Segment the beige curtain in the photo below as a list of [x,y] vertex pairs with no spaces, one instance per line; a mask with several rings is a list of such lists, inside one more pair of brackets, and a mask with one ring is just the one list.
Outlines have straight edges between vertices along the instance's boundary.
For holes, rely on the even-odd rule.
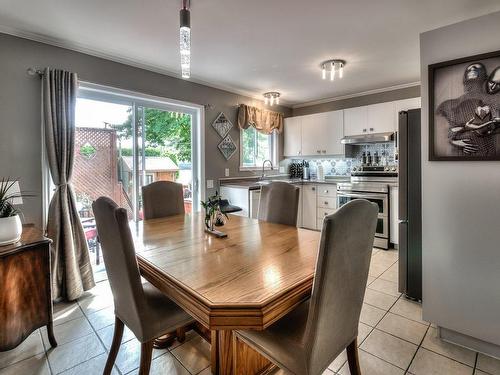
[[45,140],[48,162],[53,182],[56,188],[49,207],[47,229],[48,237],[53,240],[51,255],[52,285],[53,300],[61,297],[70,301],[74,300],[81,296],[83,292],[95,286],[86,240],[78,215],[72,188],[70,184],[73,166],[75,133],[75,110],[77,90],[77,75],[74,73],[46,68],[44,73],[42,87],[42,96]]
[[281,133],[283,129],[283,113],[265,110],[241,104],[239,107],[238,118],[238,124],[241,129],[246,129],[251,126],[255,127],[258,131],[266,134],[270,134],[275,130]]

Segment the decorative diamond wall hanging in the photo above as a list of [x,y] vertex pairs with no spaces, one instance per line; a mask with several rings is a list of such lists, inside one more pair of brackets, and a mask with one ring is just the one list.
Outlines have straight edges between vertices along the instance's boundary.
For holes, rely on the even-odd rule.
[[228,160],[229,160],[235,152],[237,147],[236,146],[230,135],[227,135],[218,145],[218,147],[221,152],[227,161]]
[[233,125],[227,118],[224,114],[225,113],[221,112],[212,124],[212,126],[222,138],[225,138],[228,133],[233,126]]

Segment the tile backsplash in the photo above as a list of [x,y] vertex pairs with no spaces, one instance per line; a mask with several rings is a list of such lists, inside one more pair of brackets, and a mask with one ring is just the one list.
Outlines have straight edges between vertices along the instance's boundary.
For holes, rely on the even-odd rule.
[[279,166],[284,166],[288,174],[289,172],[289,167],[292,162],[300,162],[303,160],[307,161],[309,164],[311,178],[315,178],[317,174],[317,167],[320,163],[323,167],[325,175],[342,176],[349,176],[351,172],[351,169],[355,164],[352,163],[356,161],[351,158],[330,158],[314,159],[309,159],[286,159],[281,162]]
[[369,151],[372,156],[377,152],[381,160],[385,157],[389,166],[395,164],[395,145],[392,143],[378,143],[362,145],[350,145],[346,146],[346,157],[304,158],[294,158],[284,159],[280,164],[289,174],[289,167],[292,162],[301,162],[303,159],[309,163],[311,178],[315,178],[317,174],[317,167],[320,163],[323,167],[325,175],[340,176],[349,176],[351,172],[352,167],[360,166],[363,152],[368,153]]

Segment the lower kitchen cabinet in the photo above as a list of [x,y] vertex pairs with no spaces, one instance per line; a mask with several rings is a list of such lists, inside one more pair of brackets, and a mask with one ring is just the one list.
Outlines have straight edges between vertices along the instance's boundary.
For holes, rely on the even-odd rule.
[[310,184],[304,184],[302,192],[302,227],[307,229],[320,230],[322,229],[323,218],[328,215],[334,213],[337,207],[336,186],[335,184],[320,184],[316,185]]
[[331,214],[335,212],[337,208],[337,189],[336,185],[324,184],[318,186],[317,199],[317,211],[316,230],[322,230],[323,222],[324,217]]
[[305,184],[302,188],[302,227],[309,229],[316,229],[317,223],[317,186],[310,184]]

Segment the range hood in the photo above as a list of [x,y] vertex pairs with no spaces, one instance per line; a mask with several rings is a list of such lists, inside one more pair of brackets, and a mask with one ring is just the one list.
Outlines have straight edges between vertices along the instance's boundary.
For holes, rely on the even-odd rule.
[[395,137],[395,132],[385,132],[383,133],[374,133],[348,136],[341,139],[341,143],[344,144],[356,145],[357,144],[364,144],[377,143],[390,142],[394,141]]

